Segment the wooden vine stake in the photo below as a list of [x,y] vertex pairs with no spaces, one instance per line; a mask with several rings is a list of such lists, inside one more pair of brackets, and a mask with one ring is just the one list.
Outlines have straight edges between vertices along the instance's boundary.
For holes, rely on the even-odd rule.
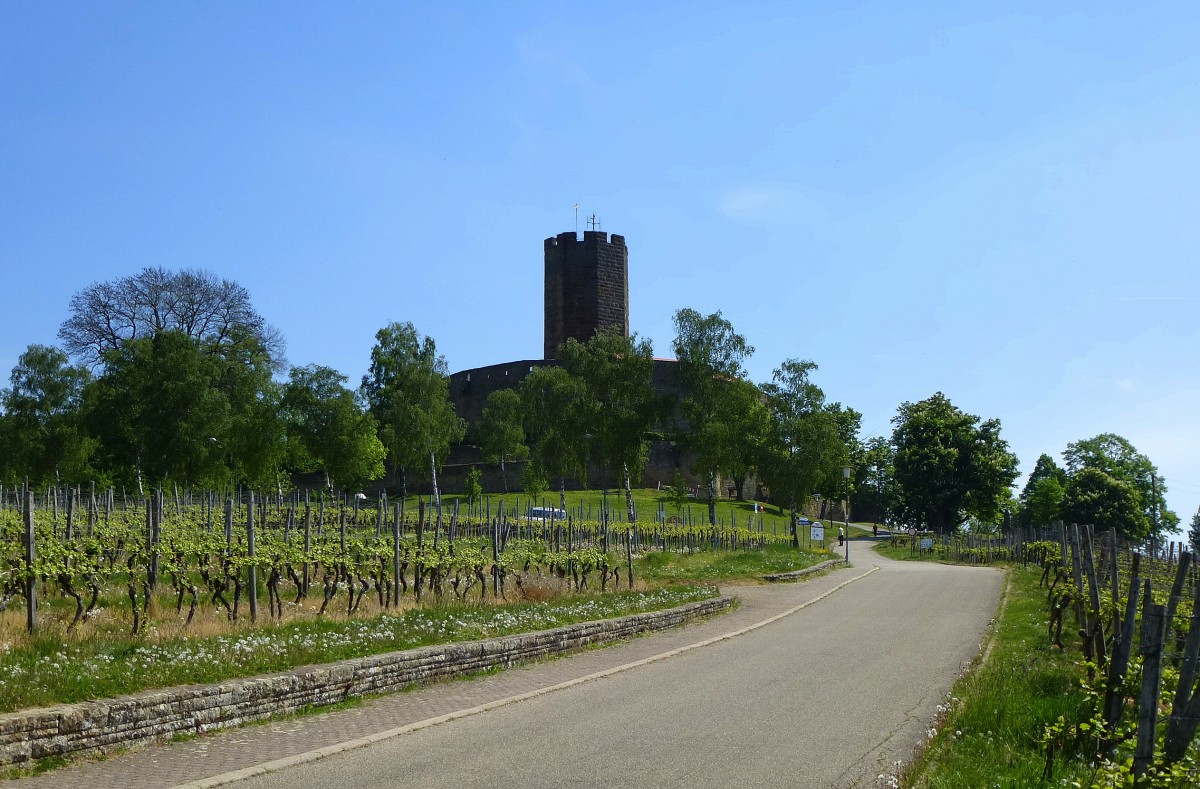
[[1143,675],[1139,701],[1136,750],[1133,764],[1134,786],[1138,786],[1140,780],[1148,771],[1152,763],[1155,747],[1158,710],[1158,697],[1160,690],[1165,629],[1165,606],[1153,603],[1148,579],[1143,592],[1143,621],[1140,653],[1143,657]]
[[34,633],[36,627],[37,593],[36,577],[34,571],[36,556],[36,544],[34,522],[34,494],[31,489],[25,492],[24,517],[24,542],[26,566],[25,592],[26,596],[27,618],[27,629],[30,634]]
[[1179,671],[1179,679],[1165,738],[1164,755],[1168,763],[1176,762],[1185,755],[1200,724],[1200,692],[1196,692],[1195,681],[1200,669],[1200,583],[1194,593],[1192,614]]
[[255,502],[253,490],[248,492],[247,523],[248,586],[248,599],[252,623],[256,622],[257,614],[257,570],[255,562],[255,531],[254,518]]

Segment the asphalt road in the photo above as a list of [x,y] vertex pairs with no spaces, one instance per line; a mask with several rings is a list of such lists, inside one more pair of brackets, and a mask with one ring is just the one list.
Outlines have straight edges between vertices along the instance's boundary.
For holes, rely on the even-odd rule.
[[998,603],[1004,578],[998,570],[888,561],[856,542],[851,555],[854,567],[836,572],[828,596],[749,632],[476,714],[444,722],[234,784],[241,789],[321,787],[607,787],[871,787],[892,771],[896,759],[908,759],[957,674],[973,660]]

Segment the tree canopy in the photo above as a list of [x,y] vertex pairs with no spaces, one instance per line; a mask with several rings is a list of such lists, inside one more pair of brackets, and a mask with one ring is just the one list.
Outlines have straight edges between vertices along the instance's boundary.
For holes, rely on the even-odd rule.
[[438,467],[443,463],[451,445],[465,436],[466,424],[457,415],[449,398],[449,384],[445,360],[437,351],[433,338],[420,336],[413,324],[392,322],[377,332],[368,373],[363,376],[360,393],[379,425],[379,436],[403,478],[408,469],[427,467],[431,474],[435,496],[439,495],[436,482]]
[[702,472],[708,479],[708,508],[710,524],[715,524],[716,476],[720,474],[732,477],[741,499],[743,478],[754,461],[755,450],[766,420],[760,391],[745,379],[744,363],[754,350],[719,312],[704,317],[691,308],[677,311],[674,318],[677,335],[672,346],[679,362],[675,368],[681,393],[673,437],[695,457],[695,471]]
[[304,448],[301,465],[325,473],[327,486],[350,490],[383,476],[385,449],[377,437],[375,420],[361,409],[352,390],[345,386],[347,377],[325,366],[312,365],[292,369],[282,402],[286,412],[289,434]]
[[969,516],[985,519],[995,519],[1017,475],[1017,460],[1001,437],[999,419],[983,420],[956,407],[939,391],[925,401],[902,403],[894,419],[895,477],[901,493],[901,519],[915,526],[932,528],[944,534],[953,531]]
[[36,483],[65,478],[71,482],[80,482],[87,472],[92,441],[84,433],[82,421],[82,394],[91,377],[87,368],[72,366],[66,354],[57,348],[32,344],[20,357],[11,374],[10,387],[0,391],[0,406],[3,410],[3,463],[9,471],[28,477]]
[[621,472],[625,489],[628,518],[632,522],[634,516],[631,487],[632,481],[640,478],[648,453],[650,429],[661,419],[662,402],[653,384],[653,359],[651,343],[636,336],[626,337],[615,331],[600,331],[585,344],[569,338],[560,351],[560,359],[566,371],[582,385],[584,396],[579,405],[583,413],[592,457],[600,467],[612,473]]
[[67,351],[89,365],[103,363],[106,354],[117,350],[127,341],[152,338],[160,332],[174,331],[212,347],[234,343],[247,336],[252,337],[265,352],[276,370],[283,369],[283,337],[253,309],[248,291],[237,283],[200,270],[169,271],[160,267],[144,269],[137,274],[91,285],[73,296],[69,305],[70,316],[61,326],[59,335]]
[[774,372],[772,381],[762,386],[769,416],[766,440],[763,444],[759,470],[775,501],[789,506],[793,513],[792,528],[794,545],[799,543],[796,528],[796,512],[833,470],[843,451],[839,437],[837,419],[825,404],[824,392],[808,377],[818,366],[810,361],[787,360]]
[[1124,437],[1109,432],[1069,444],[1063,454],[1067,474],[1073,478],[1085,469],[1096,469],[1132,487],[1136,494],[1136,504],[1146,524],[1160,533],[1172,531],[1180,522],[1178,515],[1167,508],[1165,502],[1166,484],[1149,458],[1140,452]]

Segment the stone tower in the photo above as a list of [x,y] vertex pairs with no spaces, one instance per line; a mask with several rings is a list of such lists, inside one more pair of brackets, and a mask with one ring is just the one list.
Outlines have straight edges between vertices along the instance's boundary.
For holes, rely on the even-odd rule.
[[628,253],[623,236],[597,231],[585,231],[581,242],[573,231],[544,240],[545,274],[545,314],[544,359],[557,359],[559,347],[570,337],[585,343],[600,329],[616,329],[625,336],[629,335],[628,286]]

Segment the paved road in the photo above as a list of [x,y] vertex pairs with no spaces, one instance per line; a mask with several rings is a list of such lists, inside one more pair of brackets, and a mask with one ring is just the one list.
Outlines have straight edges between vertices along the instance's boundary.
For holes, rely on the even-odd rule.
[[[831,787],[875,786],[877,776],[911,753],[957,673],[973,659],[1000,594],[1003,576],[996,570],[888,561],[856,542],[851,567],[802,583],[731,589],[744,600],[738,611],[675,631],[471,681],[448,683],[367,702],[363,707],[317,717],[243,729],[70,768],[10,784],[21,787],[167,787],[217,776],[225,784],[270,762],[279,770],[234,782],[239,789],[274,787],[480,786]],[[379,740],[368,746],[347,747],[362,738]],[[457,718],[456,712],[494,707]]]

